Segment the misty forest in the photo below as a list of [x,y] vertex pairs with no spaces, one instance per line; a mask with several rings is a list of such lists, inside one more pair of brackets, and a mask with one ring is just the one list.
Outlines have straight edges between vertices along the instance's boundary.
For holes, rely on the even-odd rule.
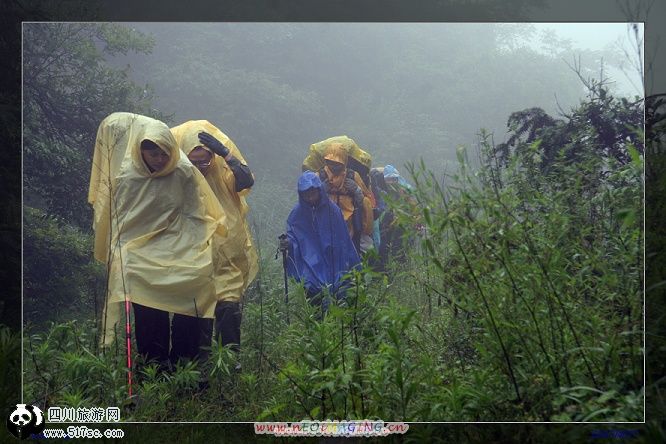
[[[626,49],[610,45],[602,49],[582,49],[553,33],[544,34],[527,24],[271,23],[24,23],[23,28],[23,401],[43,407],[121,406],[122,421],[295,421],[305,419],[382,419],[386,421],[642,421],[644,416],[643,266],[644,103],[639,80],[636,90],[619,86],[626,75],[641,74],[640,29],[622,24]],[[100,329],[106,298],[107,269],[93,259],[92,211],[87,199],[97,127],[106,116],[119,110],[154,117],[173,127],[189,120],[207,119],[232,139],[255,175],[247,218],[259,256],[259,272],[243,297],[240,353],[213,341],[206,361],[181,361],[167,373],[142,360],[133,346],[132,368],[128,370],[124,335],[107,348],[100,345]],[[372,157],[372,168],[393,164],[411,186],[408,198],[386,200],[401,241],[382,271],[373,266],[372,253],[350,275],[346,297],[322,315],[294,280],[285,281],[277,241],[298,198],[296,184],[311,144],[339,135],[347,135]],[[128,371],[132,371],[132,397],[128,396]]]

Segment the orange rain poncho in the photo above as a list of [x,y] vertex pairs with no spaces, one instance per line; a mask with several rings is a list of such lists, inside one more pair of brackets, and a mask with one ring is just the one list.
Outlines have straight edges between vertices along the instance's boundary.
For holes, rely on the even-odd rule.
[[[334,175],[328,166],[324,166],[324,170],[328,178],[328,183],[327,190],[329,198],[339,206],[349,229],[350,234],[353,238],[354,232],[351,217],[354,211],[353,197],[348,194],[344,191],[344,181],[347,176],[348,166],[339,175]],[[370,235],[373,230],[373,218],[371,194],[359,175],[356,171],[352,171],[354,180],[361,189],[364,195],[363,202],[363,219],[362,224],[363,230],[363,234]],[[324,159],[332,160],[347,165],[348,155],[342,144],[338,143],[333,143],[329,145],[324,154]]]
[[[235,192],[235,176],[224,160],[215,154],[205,177],[218,200],[226,216],[228,233],[226,237],[214,236],[214,277],[218,301],[239,302],[243,293],[255,277],[258,270],[258,257],[253,244],[251,233],[245,218],[249,208],[245,199],[250,190]],[[206,120],[187,121],[171,129],[180,149],[187,155],[198,146],[210,151],[198,140],[198,134],[203,131],[212,135],[229,149],[231,154],[242,163],[246,164],[242,155],[232,140],[215,126]]]
[[[216,300],[213,278],[213,250],[210,242],[214,235],[221,237],[227,234],[225,214],[207,183],[196,168],[181,154],[169,129],[164,123],[144,116],[128,113],[113,113],[102,121],[97,133],[88,198],[94,209],[93,227],[95,232],[94,253],[96,259],[108,265],[109,274],[104,343],[109,344],[113,339],[113,329],[120,317],[121,307],[126,298],[132,302],[161,310],[193,316],[213,318]],[[141,155],[140,145],[143,140],[150,140],[169,155],[169,161],[162,170],[151,173]]]

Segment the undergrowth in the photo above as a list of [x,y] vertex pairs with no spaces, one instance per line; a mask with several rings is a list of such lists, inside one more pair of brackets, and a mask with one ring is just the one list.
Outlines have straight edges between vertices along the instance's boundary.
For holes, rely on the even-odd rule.
[[166,372],[135,357],[132,398],[128,398],[126,359],[122,343],[100,350],[94,320],[57,323],[45,330],[28,327],[24,332],[25,402],[43,406],[121,406],[123,421],[293,421],[305,419],[376,419],[404,421],[643,421],[643,303],[642,148],[639,137],[617,137],[612,148],[597,143],[598,136],[638,130],[619,126],[599,132],[589,114],[609,112],[608,121],[614,121],[612,110],[619,106],[603,94],[592,95],[589,103],[574,112],[568,123],[558,121],[526,138],[514,137],[511,145],[494,146],[488,134],[480,133],[479,166],[472,169],[465,148],[458,149],[459,169],[451,174],[430,172],[422,163],[409,165],[415,203],[390,201],[397,223],[405,233],[406,256],[392,259],[385,274],[367,267],[351,274],[346,297],[323,314],[320,307],[309,304],[300,286],[289,281],[289,301],[286,305],[281,269],[270,251],[262,253],[261,272],[243,304],[242,345],[239,354],[214,342],[206,362],[183,362]]

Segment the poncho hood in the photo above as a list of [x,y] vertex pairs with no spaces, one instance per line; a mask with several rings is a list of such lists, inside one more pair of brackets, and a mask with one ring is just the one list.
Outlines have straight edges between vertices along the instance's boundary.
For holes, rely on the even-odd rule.
[[299,203],[304,206],[312,206],[303,199],[302,193],[312,188],[319,190],[320,198],[316,206],[325,205],[324,199],[328,200],[328,196],[327,196],[320,178],[319,175],[311,171],[306,171],[299,177],[298,181],[297,186],[299,197]]
[[404,188],[411,189],[412,187],[399,173],[397,169],[393,165],[387,164],[383,169],[383,175],[385,180],[389,179],[397,180],[398,184]]
[[[217,298],[221,301],[238,302],[249,285],[254,279],[258,271],[258,257],[249,227],[245,217],[249,210],[246,197],[250,192],[249,188],[240,192],[235,192],[235,178],[232,171],[224,159],[214,154],[205,179],[213,191],[225,214],[228,236],[215,236],[213,240],[215,270],[214,275]],[[179,147],[186,155],[199,146],[211,152],[208,148],[202,145],[198,137],[200,132],[205,131],[213,136],[227,147],[232,155],[242,163],[246,164],[244,157],[233,141],[218,128],[207,120],[191,120],[170,129]]]
[[341,143],[332,143],[326,150],[324,157],[325,160],[330,160],[341,163],[346,166],[347,164],[348,154]]

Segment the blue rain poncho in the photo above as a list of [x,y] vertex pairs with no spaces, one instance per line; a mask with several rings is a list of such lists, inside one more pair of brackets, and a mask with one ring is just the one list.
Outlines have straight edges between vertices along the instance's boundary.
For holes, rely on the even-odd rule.
[[[340,209],[329,199],[317,174],[306,170],[298,180],[299,201],[288,216],[287,225],[287,234],[290,242],[287,264],[287,274],[303,284],[309,295],[318,293],[328,286],[331,294],[336,294],[343,284],[343,275],[359,265],[361,261],[354,247]],[[314,207],[305,201],[302,196],[303,192],[314,187],[320,191],[320,200]]]

